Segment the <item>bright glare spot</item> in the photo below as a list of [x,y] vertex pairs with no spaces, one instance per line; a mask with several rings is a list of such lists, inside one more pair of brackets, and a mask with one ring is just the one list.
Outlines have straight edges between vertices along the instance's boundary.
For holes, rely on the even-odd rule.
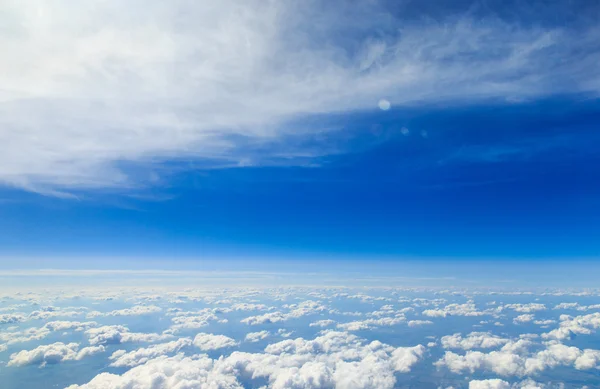
[[379,108],[382,110],[386,111],[390,109],[391,105],[391,104],[388,100],[384,99],[381,99],[378,103]]

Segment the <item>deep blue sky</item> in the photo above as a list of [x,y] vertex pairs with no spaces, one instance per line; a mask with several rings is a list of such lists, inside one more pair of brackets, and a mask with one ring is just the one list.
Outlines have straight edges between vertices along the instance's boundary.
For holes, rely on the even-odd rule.
[[[303,139],[303,141],[336,146],[340,154],[314,159],[310,166],[249,167],[173,172],[168,181],[133,196],[121,193],[83,193],[79,200],[63,199],[4,189],[0,206],[0,246],[3,254],[46,255],[93,253],[97,255],[188,257],[235,257],[269,255],[306,258],[311,256],[404,258],[411,257],[500,258],[570,258],[593,257],[600,254],[600,102],[578,96],[569,96],[532,103],[479,105],[466,108],[440,105],[426,109],[397,109],[312,118],[311,122],[328,121],[343,129],[324,138]],[[409,129],[407,136],[401,133],[403,127]]]

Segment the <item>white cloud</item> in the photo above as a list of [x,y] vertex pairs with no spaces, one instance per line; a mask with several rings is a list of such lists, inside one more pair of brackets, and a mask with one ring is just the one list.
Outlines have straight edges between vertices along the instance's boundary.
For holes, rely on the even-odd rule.
[[450,304],[440,309],[429,309],[422,312],[423,315],[431,317],[445,317],[449,315],[452,316],[481,316],[486,314],[488,312],[478,311],[474,303],[470,301],[464,304]]
[[101,373],[95,377],[87,384],[70,386],[66,389],[126,389],[131,388],[148,389],[160,387],[162,389],[195,388],[234,389],[244,389],[236,377],[231,373],[215,367],[215,361],[205,356],[186,357],[182,354],[172,357],[162,356],[151,360],[142,365],[133,368],[121,375],[106,373]]
[[12,313],[10,314],[0,314],[0,324],[9,324],[18,323],[26,320],[26,316],[22,314],[16,314]]
[[257,342],[261,340],[263,340],[270,336],[270,332],[265,330],[262,331],[249,333],[245,335],[245,341],[250,342]]
[[88,356],[96,354],[104,351],[104,346],[97,346],[87,347],[79,350],[79,344],[75,343],[65,344],[61,342],[57,342],[52,344],[39,346],[32,350],[23,350],[17,353],[11,355],[7,366],[14,366],[37,365],[44,366],[47,364],[55,364],[65,361],[80,360]]
[[83,331],[90,328],[95,327],[99,324],[93,321],[84,322],[74,321],[53,321],[45,324],[44,327],[52,331],[61,331],[70,330],[79,331]]
[[541,336],[547,339],[553,339],[562,340],[571,338],[573,335],[590,334],[594,332],[593,330],[600,328],[600,312],[591,314],[573,317],[568,315],[561,315],[559,328],[553,330]]
[[397,317],[384,317],[376,319],[367,319],[358,321],[354,321],[346,323],[341,323],[337,324],[337,328],[342,329],[348,331],[357,331],[367,329],[374,327],[385,326],[392,326],[400,324],[406,322],[406,318],[402,316]]
[[[55,188],[94,187],[129,187],[162,179],[155,174],[132,178],[117,162],[122,161],[149,164],[166,159],[210,158],[224,165],[267,163],[264,158],[320,155],[330,150],[299,150],[280,141],[292,132],[299,136],[324,128],[296,128],[287,121],[305,115],[376,108],[383,96],[392,106],[443,101],[459,102],[498,98],[515,101],[558,93],[598,92],[600,87],[595,46],[599,34],[596,29],[541,28],[538,23],[520,25],[489,15],[482,24],[470,14],[439,19],[421,15],[415,20],[406,20],[401,8],[393,14],[378,2],[329,6],[329,2],[272,2],[237,0],[210,1],[202,4],[180,0],[170,2],[148,1],[141,5],[114,0],[96,0],[75,5],[65,0],[54,2],[9,0],[4,7],[7,22],[0,40],[4,59],[0,65],[0,145],[9,145],[0,150],[0,182],[56,195]],[[262,155],[244,150],[245,146],[257,148],[279,141],[278,151]]]
[[161,356],[178,352],[184,347],[192,345],[192,340],[188,338],[181,338],[171,342],[153,345],[145,348],[141,348],[128,352],[121,350],[116,351],[108,358],[113,361],[110,366],[117,367],[134,367],[145,363],[151,359]]
[[524,313],[529,313],[546,310],[547,309],[545,305],[544,304],[536,303],[529,303],[527,304],[507,304],[503,306],[498,307],[499,310],[507,309],[511,309],[517,312]]
[[464,337],[459,332],[453,335],[443,336],[441,339],[442,346],[447,349],[460,349],[467,350],[476,349],[493,348],[502,346],[509,342],[509,339],[501,338],[490,333],[478,332],[473,332]]
[[34,327],[26,329],[13,331],[6,329],[0,332],[0,342],[5,342],[9,345],[44,339],[52,332],[64,331],[68,330],[81,331],[97,326],[97,322],[83,322],[61,321],[54,321],[46,323],[44,326],[38,328]]
[[409,327],[416,327],[433,324],[433,322],[429,320],[411,320],[407,323]]
[[268,310],[273,308],[267,306],[264,304],[241,303],[240,303],[236,303],[231,306],[231,309],[235,311],[263,311]]
[[600,360],[600,351],[588,349],[584,350],[560,344],[550,344],[543,350],[533,353],[527,353],[527,347],[531,342],[524,339],[506,344],[501,350],[484,353],[477,351],[468,351],[464,356],[451,352],[446,352],[443,358],[434,364],[439,367],[444,366],[454,373],[458,374],[468,371],[472,373],[479,371],[490,371],[502,376],[525,376],[539,373],[545,370],[563,366],[572,366],[580,371],[598,367]]
[[511,389],[511,385],[507,382],[499,379],[489,379],[485,380],[473,380],[469,382],[469,389]]
[[310,323],[309,326],[312,327],[326,327],[331,325],[336,324],[336,321],[331,319],[322,319],[324,320],[320,320]]
[[294,304],[285,306],[283,307],[289,309],[289,312],[284,313],[279,311],[266,313],[262,315],[252,316],[241,320],[241,322],[250,325],[258,325],[268,323],[275,323],[297,318],[308,315],[312,315],[326,311],[327,307],[315,301],[307,300],[298,304]]
[[93,345],[98,344],[117,344],[133,342],[133,343],[142,342],[157,342],[172,339],[174,335],[168,334],[146,333],[140,333],[130,332],[128,328],[120,325],[115,325],[111,326],[104,326],[96,328],[92,328],[84,331],[88,338],[89,343]]
[[195,336],[193,342],[194,346],[198,347],[201,351],[208,351],[215,350],[228,347],[232,347],[238,345],[238,342],[231,338],[223,335],[217,335],[205,333],[200,333]]
[[518,324],[527,323],[532,321],[535,319],[535,315],[531,314],[523,314],[518,316],[513,319],[513,323]]
[[216,310],[207,308],[199,311],[183,312],[177,312],[172,319],[173,324],[167,332],[176,333],[182,330],[197,329],[207,326],[212,322],[226,323],[228,319],[221,319],[213,312]]
[[150,305],[149,306],[143,305],[138,305],[131,308],[116,310],[104,313],[96,311],[91,312],[87,314],[87,318],[92,318],[102,316],[136,316],[147,315],[157,313],[162,311],[161,307]]
[[395,373],[406,373],[423,358],[425,351],[423,346],[395,348],[376,341],[367,343],[352,335],[341,332],[328,332],[312,340],[305,340],[301,338],[279,342],[268,346],[263,353],[248,353],[236,351],[229,356],[214,360],[202,355],[187,358],[182,354],[172,357],[162,356],[155,358],[120,375],[101,373],[88,383],[80,386],[74,385],[69,389],[124,389],[129,387],[144,388],[151,388],[158,383],[165,389],[172,389],[184,387],[236,388],[241,389],[240,379],[248,380],[265,379],[271,389],[328,388],[334,387],[349,389],[393,389],[395,382]]

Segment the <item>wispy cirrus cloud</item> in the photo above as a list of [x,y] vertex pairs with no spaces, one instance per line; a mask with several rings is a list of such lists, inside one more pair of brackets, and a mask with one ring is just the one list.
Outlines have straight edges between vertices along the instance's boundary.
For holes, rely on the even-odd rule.
[[[258,165],[281,159],[292,163],[333,152],[332,148],[291,146],[284,140],[341,129],[316,124],[302,125],[302,119],[316,115],[374,109],[383,97],[397,107],[447,102],[464,103],[494,98],[511,103],[562,93],[599,93],[600,73],[596,65],[600,59],[600,27],[589,23],[553,26],[538,20],[508,20],[492,11],[481,13],[476,2],[466,12],[451,12],[440,18],[426,13],[408,12],[380,1],[280,2],[227,0],[196,2],[140,2],[94,1],[77,4],[60,0],[51,7],[42,1],[4,3],[0,41],[4,53],[0,68],[0,183],[59,196],[63,190],[87,188],[126,188],[156,184],[161,178],[155,168],[165,161],[204,160],[212,167]],[[256,147],[267,151],[252,154]]]

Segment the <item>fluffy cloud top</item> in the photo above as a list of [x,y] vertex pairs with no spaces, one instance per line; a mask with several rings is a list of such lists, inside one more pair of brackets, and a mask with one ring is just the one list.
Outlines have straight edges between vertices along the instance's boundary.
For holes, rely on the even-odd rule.
[[499,379],[490,379],[486,380],[474,380],[469,382],[469,389],[511,389],[511,385],[507,382]]
[[509,342],[509,339],[502,338],[489,333],[473,332],[464,337],[459,333],[453,335],[443,336],[441,339],[441,343],[444,348],[455,349],[463,349],[463,350],[491,348],[502,346]]
[[232,347],[238,344],[235,340],[229,337],[222,335],[217,335],[205,333],[198,333],[193,340],[193,344],[201,350],[206,351],[215,350],[227,347]]
[[96,354],[104,351],[104,346],[99,346],[85,347],[79,351],[79,344],[75,343],[65,344],[61,342],[39,346],[32,350],[23,350],[17,353],[11,355],[7,366],[13,366],[36,365],[44,366],[47,364],[55,364],[65,361],[76,360],[80,360],[88,356]]
[[96,328],[92,328],[84,332],[88,337],[89,343],[93,345],[100,344],[116,344],[132,342],[155,342],[172,339],[174,335],[167,334],[145,333],[136,333],[130,332],[128,328],[120,325],[115,325],[111,326],[103,326]]
[[240,379],[267,379],[270,388],[277,389],[341,388],[354,389],[393,389],[395,382],[394,372],[404,373],[409,372],[413,365],[423,358],[425,351],[423,346],[396,348],[377,342],[365,343],[354,335],[341,332],[328,332],[312,340],[305,340],[301,338],[279,342],[268,346],[263,353],[234,352],[230,356],[214,360],[204,356],[186,357],[182,354],[172,357],[162,356],[155,358],[120,375],[101,373],[87,384],[79,386],[75,385],[69,389],[99,389],[152,388],[157,387],[168,389],[187,387],[216,388],[243,388]]
[[116,367],[134,367],[145,363],[151,359],[162,356],[175,353],[182,349],[184,347],[192,345],[191,339],[187,338],[180,338],[178,340],[162,344],[153,345],[146,348],[141,348],[128,352],[121,350],[114,352],[109,359],[112,360],[111,366]]
[[266,330],[261,331],[249,333],[245,335],[245,341],[250,342],[257,342],[261,340],[265,339],[270,336],[270,332]]

